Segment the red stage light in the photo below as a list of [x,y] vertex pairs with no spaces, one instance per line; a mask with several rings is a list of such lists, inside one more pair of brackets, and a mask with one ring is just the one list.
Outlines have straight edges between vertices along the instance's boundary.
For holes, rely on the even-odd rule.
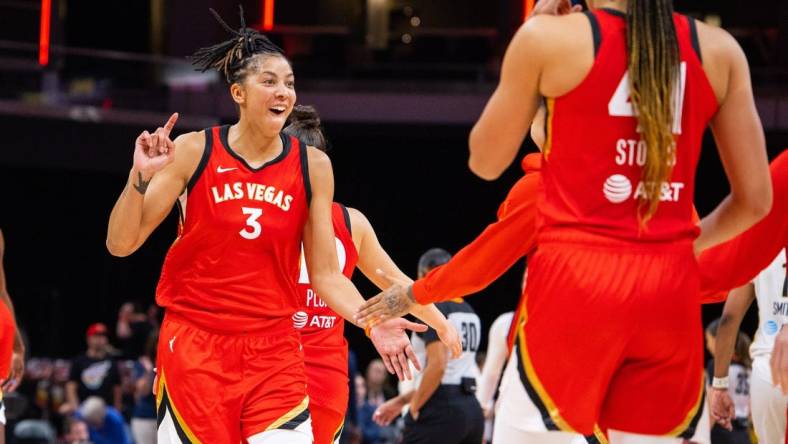
[[274,0],[263,0],[263,18],[262,22],[264,30],[269,30],[273,29],[274,25]]
[[38,62],[42,66],[48,65],[49,61],[50,37],[51,2],[51,0],[42,0],[41,5],[40,31],[39,54]]

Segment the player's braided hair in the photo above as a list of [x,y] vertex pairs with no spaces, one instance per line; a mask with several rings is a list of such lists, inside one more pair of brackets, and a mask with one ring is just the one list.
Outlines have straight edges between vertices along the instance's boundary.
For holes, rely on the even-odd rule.
[[231,39],[211,46],[198,49],[190,59],[193,65],[199,70],[204,72],[210,69],[215,69],[222,73],[228,83],[232,84],[243,80],[253,70],[249,68],[256,68],[261,56],[272,55],[284,57],[284,51],[272,42],[264,35],[251,28],[246,27],[242,6],[239,5],[241,28],[237,31],[231,28],[219,15],[213,8],[208,9],[223,28],[233,36]]
[[327,151],[327,142],[321,128],[321,120],[315,108],[311,106],[303,105],[296,105],[289,117],[288,124],[283,131],[286,135],[292,135],[308,145],[313,146],[323,151]]
[[678,43],[673,18],[672,0],[629,0],[627,6],[627,26],[626,37],[628,52],[628,68],[631,97],[643,139],[647,145],[646,161],[642,176],[647,197],[642,200],[638,215],[643,225],[655,214],[660,200],[662,183],[669,178],[675,158],[675,141],[672,129],[673,125],[674,107],[673,97],[675,83],[679,70],[679,56]]

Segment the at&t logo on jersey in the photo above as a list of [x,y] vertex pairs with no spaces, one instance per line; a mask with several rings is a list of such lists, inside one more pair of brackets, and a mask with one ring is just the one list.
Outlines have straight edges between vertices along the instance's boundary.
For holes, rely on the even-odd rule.
[[[613,174],[607,178],[603,186],[603,193],[607,200],[616,204],[624,202],[632,196],[633,199],[646,199],[648,195],[647,192],[648,183],[639,181],[633,193],[631,181],[625,176],[620,174]],[[679,200],[684,184],[680,182],[663,182],[659,191],[660,201],[675,202]]]
[[306,326],[308,319],[308,314],[302,311],[297,311],[299,312],[294,313],[292,317],[294,327],[297,329],[302,329]]
[[303,311],[297,311],[292,317],[294,329],[303,329],[307,327],[328,329],[333,328],[336,324],[336,316],[326,315],[315,315],[311,316],[307,313]]
[[632,192],[632,186],[630,181],[625,175],[615,174],[607,178],[603,187],[603,193],[608,200],[613,203],[620,203],[626,201],[630,196]]

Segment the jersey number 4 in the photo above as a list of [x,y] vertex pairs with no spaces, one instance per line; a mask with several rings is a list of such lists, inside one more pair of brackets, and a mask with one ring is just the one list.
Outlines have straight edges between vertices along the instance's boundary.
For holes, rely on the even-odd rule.
[[245,239],[252,240],[258,238],[262,231],[262,227],[258,219],[263,213],[262,209],[258,208],[242,207],[243,214],[248,216],[246,223],[246,227],[238,233]]
[[[628,72],[623,76],[608,105],[609,116],[632,117],[636,116],[630,97],[629,77]],[[673,88],[673,98],[672,102],[674,113],[674,117],[672,131],[675,134],[681,134],[681,127],[682,113],[686,83],[686,73],[687,71],[686,62],[681,62],[680,67],[680,74]]]

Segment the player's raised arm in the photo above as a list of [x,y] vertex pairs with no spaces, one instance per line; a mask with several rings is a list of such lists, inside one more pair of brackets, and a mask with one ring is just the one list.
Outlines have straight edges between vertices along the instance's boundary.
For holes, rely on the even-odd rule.
[[541,16],[528,21],[516,33],[505,54],[499,83],[470,134],[469,141],[470,152],[469,167],[475,174],[484,179],[491,180],[498,178],[514,159],[523,141],[538,107],[541,96],[539,90],[539,78],[541,71],[542,48],[535,38],[541,27]]
[[[179,115],[175,112],[163,127],[159,128],[152,134],[147,131],[142,132],[135,141],[133,166],[126,184],[110,215],[106,245],[110,253],[116,256],[126,256],[136,251],[166,216],[185,187],[189,176],[195,169],[204,145],[204,133],[191,133],[180,136],[174,142],[169,137]],[[176,151],[184,151],[176,156]]]
[[[358,267],[366,277],[382,290],[395,285],[394,281],[411,286],[413,282],[394,262],[381,245],[370,222],[359,210],[348,208],[349,215],[352,222],[353,230],[359,237],[359,256]],[[462,351],[461,344],[458,332],[434,304],[412,306],[410,313],[434,329],[441,340],[451,352],[453,358],[459,357]]]

